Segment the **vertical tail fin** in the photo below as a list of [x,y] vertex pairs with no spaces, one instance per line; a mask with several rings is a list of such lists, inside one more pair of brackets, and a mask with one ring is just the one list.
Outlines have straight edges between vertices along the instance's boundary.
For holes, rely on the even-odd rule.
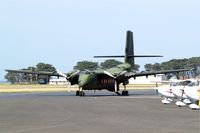
[[126,40],[125,55],[125,61],[123,62],[131,64],[131,65],[133,69],[135,64],[134,57],[134,47],[133,36],[133,32],[129,31],[127,31]]

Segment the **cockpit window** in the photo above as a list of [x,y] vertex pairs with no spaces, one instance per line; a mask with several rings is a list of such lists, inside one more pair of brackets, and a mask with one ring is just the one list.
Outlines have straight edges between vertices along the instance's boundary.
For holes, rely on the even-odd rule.
[[198,80],[199,81],[192,82],[188,85],[190,86],[199,86],[200,85],[200,81]]
[[181,82],[181,85],[185,86],[191,83],[191,81],[185,81]]

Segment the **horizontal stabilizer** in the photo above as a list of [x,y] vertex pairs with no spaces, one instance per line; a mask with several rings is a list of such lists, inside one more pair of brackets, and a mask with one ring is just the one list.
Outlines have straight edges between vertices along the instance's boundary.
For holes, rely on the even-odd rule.
[[[164,56],[158,55],[128,55],[128,57],[162,57]],[[122,58],[126,56],[121,55],[123,56],[94,56],[94,58]]]
[[160,55],[133,55],[135,56],[128,55],[128,57],[164,57]]
[[94,58],[122,58],[126,56],[124,56],[94,56]]

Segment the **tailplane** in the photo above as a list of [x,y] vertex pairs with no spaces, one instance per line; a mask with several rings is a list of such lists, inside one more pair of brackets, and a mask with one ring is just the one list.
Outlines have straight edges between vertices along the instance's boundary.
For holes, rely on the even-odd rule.
[[132,68],[134,69],[135,62],[135,58],[140,57],[162,57],[164,56],[156,55],[135,55],[134,52],[134,45],[133,36],[133,32],[131,31],[127,31],[126,40],[125,55],[121,55],[105,56],[94,56],[94,58],[124,58],[124,62],[127,63],[131,64]]

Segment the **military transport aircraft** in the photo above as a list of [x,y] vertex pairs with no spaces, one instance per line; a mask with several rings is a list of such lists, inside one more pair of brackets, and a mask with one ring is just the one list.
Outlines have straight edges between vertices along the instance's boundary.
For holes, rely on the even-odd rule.
[[[42,75],[44,74],[50,76],[61,76],[66,78],[71,84],[72,85],[78,84],[79,88],[79,89],[76,93],[77,96],[85,96],[85,94],[84,90],[101,90],[105,89],[109,91],[117,93],[119,95],[128,96],[129,94],[127,90],[126,89],[126,85],[130,82],[128,82],[131,77],[135,78],[139,76],[144,76],[148,77],[148,75],[164,74],[171,73],[176,73],[186,71],[188,71],[188,69],[169,70],[163,71],[147,72],[143,72],[139,73],[134,71],[134,59],[140,57],[161,57],[163,56],[155,55],[134,55],[133,34],[131,31],[127,31],[126,42],[125,55],[115,56],[93,56],[96,58],[117,58],[124,57],[124,63],[116,66],[109,69],[104,70],[102,69],[98,69],[93,71],[85,70],[82,71],[78,70],[74,70],[66,74],[62,73],[58,71],[50,73],[38,72],[34,74]],[[20,71],[14,70],[7,70],[5,71],[11,72],[26,73],[28,74],[29,72],[21,70]],[[122,83],[124,87],[124,89],[121,94],[119,92],[120,90],[119,85]]]

